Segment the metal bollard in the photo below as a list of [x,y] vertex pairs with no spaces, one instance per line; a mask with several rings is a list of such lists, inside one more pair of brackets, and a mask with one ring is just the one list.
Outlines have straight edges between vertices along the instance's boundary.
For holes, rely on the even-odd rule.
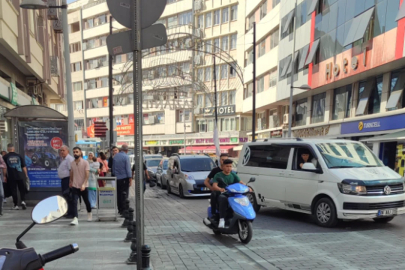
[[129,199],[126,199],[125,202],[125,206],[124,215],[125,219],[122,225],[121,226],[121,227],[126,228],[128,225],[129,220],[130,222],[129,217],[129,207],[130,203]]
[[151,248],[147,245],[143,245],[141,250],[142,254],[142,269],[145,270],[150,270],[150,256]]
[[126,262],[128,264],[136,264],[137,260],[137,255],[136,251],[137,247],[136,238],[136,222],[134,221],[132,221],[133,226],[133,230],[132,241],[130,248],[131,248],[131,252],[129,257]]
[[130,208],[129,211],[129,220],[127,228],[128,232],[126,238],[125,237],[124,242],[130,242],[132,238],[133,230],[133,224],[134,220],[133,222],[134,209]]

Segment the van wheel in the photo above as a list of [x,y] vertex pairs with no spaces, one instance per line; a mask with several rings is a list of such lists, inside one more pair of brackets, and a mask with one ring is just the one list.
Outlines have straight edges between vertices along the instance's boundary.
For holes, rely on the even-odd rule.
[[383,218],[374,218],[373,220],[377,223],[387,223],[393,220],[395,218],[393,217],[387,217]]
[[170,194],[171,194],[171,188],[168,180],[167,183],[167,193]]
[[336,208],[332,200],[328,198],[320,198],[322,199],[318,200],[315,206],[314,212],[313,214],[317,224],[320,226],[324,227],[328,227],[330,228],[336,226],[338,221],[336,212]]
[[258,213],[260,210],[261,209],[261,205],[258,205],[256,199],[255,193],[254,192],[250,192],[246,195],[253,207],[256,213]]

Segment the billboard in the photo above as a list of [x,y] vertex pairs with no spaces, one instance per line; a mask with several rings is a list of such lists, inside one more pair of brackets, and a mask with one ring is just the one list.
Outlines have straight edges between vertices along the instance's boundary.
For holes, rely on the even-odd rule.
[[30,181],[31,187],[38,188],[61,187],[61,181],[58,176],[57,169],[60,163],[60,158],[58,150],[62,147],[61,146],[68,143],[68,129],[67,122],[34,121],[32,122],[19,122],[19,144],[20,154],[24,155],[27,167],[28,174]]

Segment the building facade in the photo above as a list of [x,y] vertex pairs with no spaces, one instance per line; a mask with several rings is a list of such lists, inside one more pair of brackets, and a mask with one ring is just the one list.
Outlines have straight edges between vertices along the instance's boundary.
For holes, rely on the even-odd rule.
[[55,9],[45,10],[26,10],[19,8],[21,0],[5,0],[0,2],[0,121],[1,149],[6,149],[6,145],[12,141],[11,123],[4,118],[4,113],[18,106],[27,105],[41,105],[61,109],[65,107],[64,69],[63,46],[63,38],[60,13]]

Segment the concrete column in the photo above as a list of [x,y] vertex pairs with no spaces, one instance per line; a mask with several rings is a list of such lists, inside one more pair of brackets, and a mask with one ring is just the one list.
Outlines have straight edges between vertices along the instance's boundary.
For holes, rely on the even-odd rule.
[[373,145],[373,150],[372,150],[374,154],[378,157],[379,157],[380,147],[380,142],[374,142]]
[[359,97],[358,94],[359,86],[359,82],[356,82],[352,84],[352,101],[350,113],[350,117],[354,117],[356,116],[356,112],[358,104]]
[[386,106],[389,98],[390,90],[390,84],[391,74],[390,72],[388,73],[383,74],[383,88],[382,92],[381,99],[380,113],[385,112],[386,112]]

